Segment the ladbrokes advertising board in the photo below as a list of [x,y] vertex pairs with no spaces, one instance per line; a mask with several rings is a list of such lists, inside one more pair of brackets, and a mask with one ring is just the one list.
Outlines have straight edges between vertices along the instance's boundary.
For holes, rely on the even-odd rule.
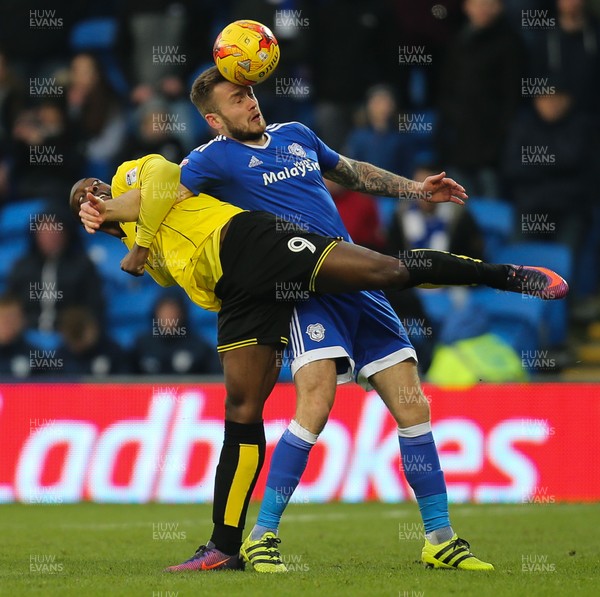
[[[214,473],[222,441],[225,388],[220,384],[153,385],[145,384],[33,384],[0,386],[0,501],[21,501],[33,503],[62,503],[90,500],[102,502],[200,502],[212,499]],[[425,385],[433,415],[433,428],[452,501],[543,503],[600,500],[600,386],[588,384],[536,384],[528,385],[481,385],[465,391],[445,391]],[[414,498],[401,470],[395,424],[378,396],[351,385],[340,387],[330,421],[311,454],[306,474],[291,501],[368,500],[401,501]],[[265,424],[268,445],[267,460],[294,412],[294,386],[282,384],[275,389],[266,406]],[[262,496],[267,469],[265,465],[254,498]],[[409,402],[416,397],[399,393],[399,400]]]

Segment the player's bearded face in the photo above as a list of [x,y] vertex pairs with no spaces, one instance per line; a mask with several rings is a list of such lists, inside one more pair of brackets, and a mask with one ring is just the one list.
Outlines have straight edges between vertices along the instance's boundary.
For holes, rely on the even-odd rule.
[[245,114],[233,119],[229,118],[221,113],[221,118],[225,126],[224,131],[227,136],[240,141],[256,141],[260,140],[264,133],[267,124],[258,109],[255,115],[249,116]]
[[266,128],[266,123],[261,113],[259,105],[251,87],[239,86],[228,82],[218,84],[213,91],[213,98],[218,109],[215,111],[221,122],[222,127],[221,132],[230,137],[240,141],[260,141]]

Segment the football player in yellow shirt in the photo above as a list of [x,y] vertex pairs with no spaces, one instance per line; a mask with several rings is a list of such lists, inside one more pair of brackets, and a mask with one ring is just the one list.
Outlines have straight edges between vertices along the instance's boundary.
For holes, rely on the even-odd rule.
[[243,566],[238,554],[249,500],[264,460],[265,442],[262,420],[262,408],[280,373],[275,352],[287,343],[292,310],[296,301],[307,300],[310,292],[345,292],[366,289],[404,288],[424,284],[486,284],[501,289],[558,299],[557,290],[566,293],[566,283],[552,271],[553,289],[521,284],[510,288],[506,285],[506,268],[511,266],[489,264],[437,251],[413,251],[401,261],[349,243],[313,234],[278,221],[271,213],[245,211],[207,195],[189,196],[180,191],[178,166],[154,154],[120,165],[110,185],[92,177],[76,182],[69,198],[72,211],[81,217],[88,232],[102,231],[120,238],[131,251],[121,262],[122,270],[141,276],[146,270],[160,286],[181,285],[193,302],[206,309],[218,311],[218,347],[224,371],[226,392],[225,417],[228,430],[216,474],[213,510],[214,538],[185,563],[169,568],[174,571],[185,570],[235,569]]

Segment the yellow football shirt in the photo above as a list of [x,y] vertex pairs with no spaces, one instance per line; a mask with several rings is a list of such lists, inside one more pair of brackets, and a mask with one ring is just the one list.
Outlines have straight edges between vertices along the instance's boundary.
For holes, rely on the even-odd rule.
[[122,240],[129,249],[136,243],[141,246],[150,248],[146,269],[153,279],[162,286],[179,285],[184,289],[192,301],[205,309],[216,311],[220,310],[220,301],[214,293],[214,288],[223,273],[219,256],[220,229],[235,215],[244,211],[203,193],[177,202],[179,187],[179,167],[157,154],[151,154],[136,160],[125,162],[119,166],[112,180],[112,196],[116,197],[132,189],[141,189],[140,215],[137,223],[131,222],[119,223],[125,235]]

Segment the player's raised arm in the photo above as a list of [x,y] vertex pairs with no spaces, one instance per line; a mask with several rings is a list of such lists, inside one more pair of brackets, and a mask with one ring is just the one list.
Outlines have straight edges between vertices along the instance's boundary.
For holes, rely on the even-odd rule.
[[419,199],[436,203],[449,201],[462,205],[467,196],[464,188],[452,179],[446,177],[444,172],[437,175],[428,177],[425,181],[419,182],[405,178],[365,162],[361,162],[341,155],[335,168],[324,172],[323,176],[347,188],[369,194],[391,197]]
[[147,160],[143,165],[137,175],[140,181],[141,200],[136,239],[136,245],[145,248],[149,248],[162,222],[178,199],[180,180],[180,167],[158,155]]
[[149,157],[135,173],[127,173],[131,177],[135,176],[139,182],[141,196],[140,201],[140,209],[135,242],[128,253],[121,262],[121,270],[136,276],[143,275],[150,248],[161,224],[166,216],[178,199],[180,183],[180,170],[178,166],[168,161],[159,155]]

